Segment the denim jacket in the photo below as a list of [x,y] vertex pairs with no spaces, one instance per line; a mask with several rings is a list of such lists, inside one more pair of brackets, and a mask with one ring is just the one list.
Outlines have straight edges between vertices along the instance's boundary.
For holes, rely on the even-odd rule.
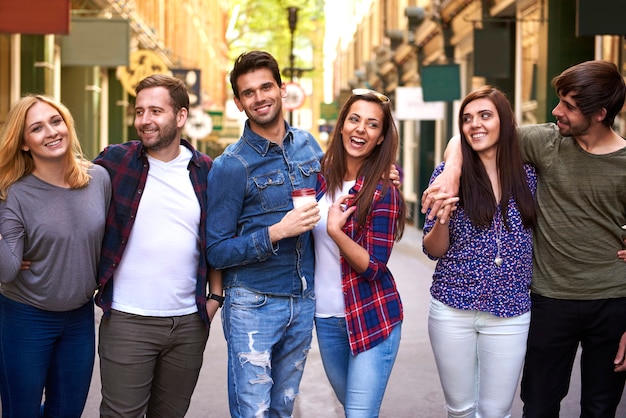
[[282,147],[254,133],[247,121],[242,136],[239,141],[227,147],[223,154],[216,159],[208,176],[207,201],[207,259],[214,268],[222,270],[224,287],[243,287],[256,292],[279,296],[304,296],[313,291],[314,253],[311,232],[284,239],[272,246],[269,235],[269,226],[278,223],[292,207],[291,190],[302,188],[315,188],[323,151],[310,133],[291,127],[285,122],[287,132]]

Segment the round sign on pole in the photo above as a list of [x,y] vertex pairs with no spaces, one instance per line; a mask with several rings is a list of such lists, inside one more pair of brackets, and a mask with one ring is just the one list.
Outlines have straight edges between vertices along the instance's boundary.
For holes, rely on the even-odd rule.
[[184,129],[187,136],[192,139],[198,140],[202,139],[211,134],[213,127],[211,117],[199,107],[195,107],[190,109]]
[[301,107],[304,103],[306,95],[303,88],[297,83],[293,82],[285,83],[287,95],[283,100],[283,106],[286,110],[291,111],[295,110]]

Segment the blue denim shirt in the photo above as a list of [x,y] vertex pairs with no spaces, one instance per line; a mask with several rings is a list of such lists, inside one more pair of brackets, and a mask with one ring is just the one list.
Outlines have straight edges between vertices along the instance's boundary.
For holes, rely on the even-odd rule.
[[269,226],[278,223],[292,207],[291,191],[300,188],[315,188],[323,151],[310,133],[291,127],[285,122],[287,132],[282,147],[254,133],[247,121],[240,141],[228,146],[221,156],[216,159],[208,175],[207,202],[207,258],[211,266],[222,270],[224,287],[243,287],[256,292],[280,296],[304,296],[313,290],[314,262],[314,252],[311,232],[284,239],[272,246],[269,235]]

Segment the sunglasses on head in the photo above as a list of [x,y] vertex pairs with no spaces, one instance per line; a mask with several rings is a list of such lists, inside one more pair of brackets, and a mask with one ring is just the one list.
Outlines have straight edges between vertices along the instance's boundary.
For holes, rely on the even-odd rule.
[[369,89],[365,88],[358,88],[352,90],[352,94],[358,96],[366,95],[369,94],[373,95],[382,103],[389,103],[390,99],[385,95],[374,90]]

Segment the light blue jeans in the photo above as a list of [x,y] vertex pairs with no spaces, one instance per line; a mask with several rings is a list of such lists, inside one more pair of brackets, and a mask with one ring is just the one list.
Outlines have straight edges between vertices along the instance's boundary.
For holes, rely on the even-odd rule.
[[448,411],[448,417],[461,418],[477,417],[486,418],[497,418],[510,417],[512,405],[523,365],[530,320],[530,312],[512,318],[501,318],[485,312],[455,309],[433,299],[430,306],[428,324],[429,335]]
[[228,349],[228,389],[230,413],[233,418],[292,417],[295,399],[299,392],[299,388],[307,356],[311,346],[315,300],[313,292],[303,298],[295,297],[276,297],[258,293],[239,287],[226,289],[224,306],[222,312],[223,327]]
[[401,336],[401,324],[396,325],[387,339],[380,344],[355,356],[351,352],[349,345],[347,328],[345,318],[341,317],[320,318],[316,316],[315,321],[318,343],[325,372],[338,399],[344,407],[345,416],[349,418],[361,417],[366,418],[378,417],[384,394],[398,352]]

